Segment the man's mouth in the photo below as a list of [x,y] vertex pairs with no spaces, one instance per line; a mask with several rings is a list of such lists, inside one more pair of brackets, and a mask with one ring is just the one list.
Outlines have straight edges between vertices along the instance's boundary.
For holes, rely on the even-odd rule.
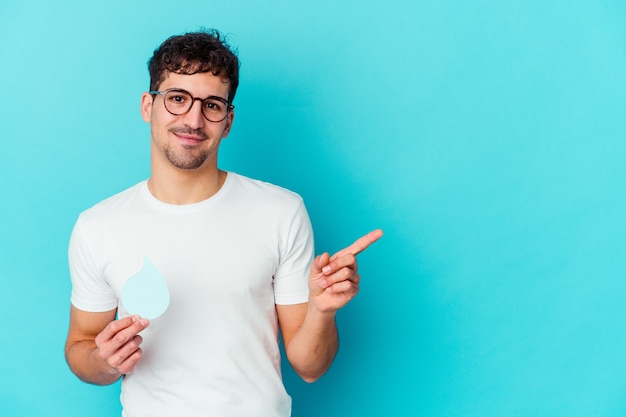
[[184,128],[172,128],[170,131],[178,138],[186,142],[197,143],[207,139],[207,135],[201,131]]

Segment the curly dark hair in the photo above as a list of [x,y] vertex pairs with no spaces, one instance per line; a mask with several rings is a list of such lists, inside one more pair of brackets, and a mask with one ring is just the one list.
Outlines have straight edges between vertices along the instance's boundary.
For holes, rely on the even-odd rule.
[[225,36],[217,30],[210,29],[173,36],[164,41],[154,52],[148,63],[148,67],[150,75],[150,90],[157,90],[166,77],[167,72],[190,75],[197,73],[211,72],[214,76],[221,76],[224,82],[228,81],[230,85],[228,101],[232,104],[238,85],[240,64],[237,55],[237,51],[227,44]]

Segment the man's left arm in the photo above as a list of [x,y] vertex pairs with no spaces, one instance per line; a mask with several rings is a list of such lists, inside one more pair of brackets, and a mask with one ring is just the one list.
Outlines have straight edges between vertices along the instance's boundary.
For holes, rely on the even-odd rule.
[[336,312],[347,304],[358,293],[360,277],[358,271],[356,255],[364,250],[382,236],[382,231],[377,229],[360,238],[351,245],[331,256],[325,253],[315,258],[310,267],[308,303],[292,305],[277,305],[276,308],[287,357],[295,371],[307,382],[314,382],[327,371],[335,357],[338,349],[338,333],[335,320]]

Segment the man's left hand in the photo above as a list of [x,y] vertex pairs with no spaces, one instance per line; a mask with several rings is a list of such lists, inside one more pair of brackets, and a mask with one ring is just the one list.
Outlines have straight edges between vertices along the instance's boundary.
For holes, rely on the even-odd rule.
[[311,265],[309,282],[310,294],[309,301],[313,303],[320,312],[333,312],[343,307],[358,293],[360,277],[358,271],[356,255],[362,252],[379,239],[383,234],[382,230],[376,229],[357,240],[351,245],[335,253],[332,257],[327,253],[317,256]]

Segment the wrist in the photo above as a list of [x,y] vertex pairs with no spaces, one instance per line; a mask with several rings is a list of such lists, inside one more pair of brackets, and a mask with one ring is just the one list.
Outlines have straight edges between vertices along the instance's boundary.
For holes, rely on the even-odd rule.
[[307,315],[311,317],[311,318],[315,318],[324,321],[333,321],[335,320],[337,309],[328,309],[322,308],[315,303],[315,300],[309,298]]

